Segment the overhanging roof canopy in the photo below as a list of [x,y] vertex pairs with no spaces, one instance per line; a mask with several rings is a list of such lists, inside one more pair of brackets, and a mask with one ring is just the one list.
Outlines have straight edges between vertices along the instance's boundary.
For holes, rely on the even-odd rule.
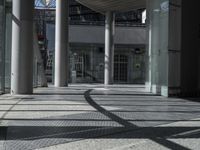
[[99,12],[104,13],[108,11],[128,11],[136,9],[145,8],[146,6],[146,0],[77,0],[77,1],[95,11]]

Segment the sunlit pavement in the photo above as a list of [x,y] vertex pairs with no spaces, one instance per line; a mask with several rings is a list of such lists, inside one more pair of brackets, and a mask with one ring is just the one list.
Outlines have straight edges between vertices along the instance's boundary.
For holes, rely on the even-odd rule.
[[194,149],[199,150],[200,144],[200,99],[167,98],[159,96],[146,92],[144,86],[140,85],[114,85],[106,87],[99,84],[86,85],[88,84],[78,84],[76,85],[71,85],[67,88],[55,88],[51,86],[48,88],[39,88],[34,91],[34,95],[26,96],[16,96],[4,95],[0,96],[0,150],[26,150],[30,149],[59,150],[65,149],[74,150],[128,150],[132,149],[144,150],[148,149],[153,150],[172,149],[185,150]]

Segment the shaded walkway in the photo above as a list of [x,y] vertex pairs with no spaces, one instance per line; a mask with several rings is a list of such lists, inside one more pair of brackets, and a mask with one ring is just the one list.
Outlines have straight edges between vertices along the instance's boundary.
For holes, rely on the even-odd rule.
[[48,149],[121,149],[146,149],[144,147],[156,149],[181,149],[185,150],[198,148],[200,141],[200,118],[200,103],[181,99],[170,99],[146,93],[143,86],[125,86],[119,85],[111,86],[106,89],[101,85],[72,85],[67,88],[55,88],[51,87],[46,89],[36,89],[35,94],[28,96],[13,96],[5,95],[0,97],[0,111],[1,119],[0,149],[37,149],[41,148]]

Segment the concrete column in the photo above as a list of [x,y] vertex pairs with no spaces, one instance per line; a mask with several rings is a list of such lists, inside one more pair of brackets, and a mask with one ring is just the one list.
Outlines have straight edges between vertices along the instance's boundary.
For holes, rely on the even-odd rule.
[[[181,61],[181,36],[182,29],[181,24],[182,20],[181,11],[181,5],[180,0],[172,1],[174,0],[168,0],[169,3],[173,3],[173,5],[169,5],[167,16],[165,16],[165,9],[162,8],[161,11],[162,22],[159,24],[163,25],[161,27],[160,33],[161,37],[165,36],[167,40],[164,40],[167,42],[161,42],[161,46],[165,48],[165,52],[161,53],[161,71],[162,72],[161,77],[161,88],[161,95],[164,96],[171,96],[175,95],[176,96],[180,93],[181,67],[180,63]],[[162,68],[167,68],[167,71],[166,69]],[[162,5],[166,3],[161,4]]]
[[11,77],[11,94],[31,94],[33,91],[33,20],[34,4],[34,0],[13,0],[13,4],[12,11],[13,9],[12,24],[12,52]]
[[182,19],[181,22],[181,50],[180,57],[181,67],[180,72],[181,78],[180,83],[181,81],[181,92],[182,96],[188,96],[193,97],[198,95],[199,97],[200,93],[200,89],[198,83],[200,80],[200,76],[199,72],[200,68],[199,64],[200,38],[200,17],[199,13],[200,13],[198,1],[188,2],[190,1],[178,0],[180,1],[177,6],[178,8],[176,9],[181,9],[181,13],[179,13],[179,17],[180,15]]
[[114,34],[115,20],[114,13],[112,12],[106,12],[105,30],[105,60],[104,83],[105,85],[109,85],[109,84],[113,83],[113,79],[114,73],[113,74],[114,67],[113,69],[114,63]]
[[68,0],[57,0],[56,3],[56,28],[55,47],[55,86],[58,87],[63,87],[68,85]]

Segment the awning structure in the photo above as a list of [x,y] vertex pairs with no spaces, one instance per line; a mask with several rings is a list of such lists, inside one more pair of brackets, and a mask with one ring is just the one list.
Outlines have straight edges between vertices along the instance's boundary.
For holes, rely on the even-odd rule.
[[108,11],[120,11],[120,12],[133,10],[136,9],[145,8],[146,6],[146,0],[76,0],[80,3],[86,6],[95,11],[99,12],[104,13]]

